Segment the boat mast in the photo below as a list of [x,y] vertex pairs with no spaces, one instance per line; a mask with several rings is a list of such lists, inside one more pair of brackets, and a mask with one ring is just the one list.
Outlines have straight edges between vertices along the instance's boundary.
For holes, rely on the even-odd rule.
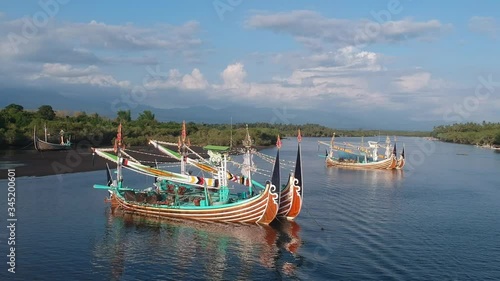
[[117,136],[115,140],[115,144],[114,149],[117,154],[117,187],[118,189],[122,187],[122,180],[123,182],[122,173],[122,161],[121,152],[123,144],[122,143],[122,124],[120,123],[118,127],[117,134]]
[[230,127],[230,149],[232,149],[233,138],[232,131],[232,118],[231,116]]
[[387,160],[390,156],[390,152],[391,154],[390,147],[390,141],[391,143],[389,136],[386,137],[386,142],[385,157]]
[[47,142],[47,130],[46,123],[44,123],[44,128],[45,142]]
[[186,169],[187,156],[186,141],[187,132],[186,131],[186,125],[184,120],[182,124],[181,141],[181,158],[182,156],[181,163],[181,174],[187,174]]
[[245,148],[245,156],[247,160],[248,158],[249,164],[248,170],[249,188],[249,193],[252,194],[252,188],[251,171],[252,167],[251,152],[252,141],[250,135],[249,136],[248,123],[246,126],[246,136],[244,140],[243,139],[243,144]]
[[331,139],[330,144],[330,148],[329,157],[333,157],[333,151],[335,139],[335,132],[334,132]]

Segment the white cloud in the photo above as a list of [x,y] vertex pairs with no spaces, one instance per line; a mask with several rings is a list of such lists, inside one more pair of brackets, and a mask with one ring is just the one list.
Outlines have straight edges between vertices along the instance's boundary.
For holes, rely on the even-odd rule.
[[[61,22],[51,19],[44,27],[39,27],[27,37],[24,33],[27,18],[8,20],[0,19],[0,58],[7,59],[38,61],[46,63],[80,63],[84,61],[88,63],[98,63],[102,62],[99,56],[104,52],[113,51],[114,55],[137,53],[144,55],[151,51],[159,52],[188,60],[198,60],[202,51],[198,48],[204,43],[198,36],[200,28],[199,23],[195,21],[189,21],[180,25],[160,24],[149,27],[142,27],[132,24],[109,24],[93,21],[87,23]],[[117,59],[114,63],[120,63]],[[122,62],[130,62],[128,59]]]
[[426,88],[431,80],[431,74],[427,72],[420,72],[413,74],[399,77],[394,83],[398,88],[400,91],[407,92],[415,92],[424,88]]
[[199,69],[195,68],[192,72],[191,74],[187,74],[183,76],[182,83],[183,88],[188,89],[197,89],[199,90],[204,89],[208,87],[208,83],[205,79],[203,75],[200,71]]
[[76,68],[70,65],[57,63],[55,64],[46,63],[44,64],[40,73],[32,76],[31,79],[34,80],[45,79],[59,82],[67,84],[85,84],[103,87],[111,87],[126,88],[130,86],[130,81],[118,81],[113,76],[100,73],[99,68],[92,65],[85,68]]
[[475,16],[471,18],[470,18],[468,23],[468,27],[470,31],[486,35],[490,37],[491,38],[496,39],[498,36],[500,32],[500,26],[497,22],[495,18],[491,17],[487,17]]
[[157,77],[153,80],[147,80],[145,85],[144,85],[146,89],[170,89],[193,90],[202,90],[210,87],[208,82],[203,75],[199,69],[196,68],[189,74],[182,75],[177,69],[173,69],[169,70],[168,75],[161,77]]
[[277,33],[289,34],[305,46],[310,49],[315,51],[322,50],[326,44],[332,44],[339,47],[346,46],[356,46],[369,43],[392,43],[414,39],[427,41],[439,37],[452,27],[448,24],[443,24],[437,20],[433,20],[418,22],[411,19],[406,19],[398,21],[389,21],[381,23],[374,21],[364,19],[356,20],[351,20],[332,18],[327,18],[314,11],[304,10],[298,10],[296,11],[273,13],[259,13],[252,15],[246,22],[246,26],[252,28],[267,29]]
[[236,89],[240,88],[245,85],[244,84],[244,80],[247,75],[247,74],[242,63],[237,63],[229,65],[228,65],[225,70],[221,73],[221,76],[224,82],[224,83],[223,87],[227,89]]

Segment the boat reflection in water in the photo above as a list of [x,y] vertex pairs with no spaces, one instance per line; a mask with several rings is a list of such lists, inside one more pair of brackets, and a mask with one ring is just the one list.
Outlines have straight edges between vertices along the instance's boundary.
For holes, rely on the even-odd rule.
[[405,174],[404,170],[354,170],[326,169],[327,179],[339,185],[345,186],[349,186],[352,182],[363,182],[365,187],[370,187],[375,188],[383,186],[385,187],[396,188],[400,186],[404,178]]
[[272,274],[294,276],[297,268],[302,264],[302,258],[297,253],[301,245],[300,226],[294,221],[275,221],[271,225],[210,223],[182,220],[158,219],[109,210],[105,232],[95,244],[93,267],[104,272],[99,275],[110,273],[109,280],[119,280],[126,277],[178,280],[198,279],[217,280],[241,280],[254,279]]

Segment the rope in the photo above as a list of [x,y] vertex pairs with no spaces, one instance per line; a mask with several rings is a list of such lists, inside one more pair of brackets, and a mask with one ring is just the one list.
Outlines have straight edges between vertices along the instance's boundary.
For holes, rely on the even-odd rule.
[[176,159],[172,157],[167,155],[161,154],[155,154],[146,152],[138,151],[130,149],[125,149],[125,150],[136,153],[145,155],[159,157],[169,158]]
[[136,159],[124,151],[122,151],[123,154],[127,156],[131,159],[139,163],[142,163]]
[[32,142],[30,143],[24,147],[20,148],[20,150],[22,150],[26,148],[34,145],[34,143]]
[[[274,163],[275,159],[275,157],[264,154],[259,152],[255,152],[256,155],[262,159],[272,164]],[[295,162],[286,160],[280,160],[280,164],[282,164],[286,166],[291,166],[292,168],[295,164]]]
[[316,220],[314,216],[310,215],[312,214],[310,213],[308,208],[304,205],[302,206],[306,211],[307,213],[313,220],[321,229],[322,232],[324,229],[324,227]]

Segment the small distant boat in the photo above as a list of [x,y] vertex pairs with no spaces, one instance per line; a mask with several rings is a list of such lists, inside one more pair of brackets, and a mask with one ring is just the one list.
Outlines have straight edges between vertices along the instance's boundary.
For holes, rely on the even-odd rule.
[[64,132],[62,129],[60,132],[60,137],[61,143],[52,143],[47,141],[47,135],[48,137],[46,125],[44,128],[44,132],[45,140],[42,140],[37,137],[36,132],[36,127],[34,127],[33,138],[34,142],[34,146],[37,151],[47,151],[66,150],[71,149],[71,148],[72,142],[71,144],[69,137],[65,142],[64,137]]
[[344,147],[335,145],[335,133],[329,143],[319,141],[319,143],[329,146],[329,153],[328,150],[325,157],[326,159],[326,166],[330,167],[334,167],[354,169],[386,169],[384,170],[401,169],[404,167],[405,163],[404,148],[398,159],[396,152],[396,144],[391,151],[390,138],[386,139],[385,155],[378,155],[378,148],[381,147],[377,142],[369,141],[369,147],[360,147],[347,143],[346,142]]

